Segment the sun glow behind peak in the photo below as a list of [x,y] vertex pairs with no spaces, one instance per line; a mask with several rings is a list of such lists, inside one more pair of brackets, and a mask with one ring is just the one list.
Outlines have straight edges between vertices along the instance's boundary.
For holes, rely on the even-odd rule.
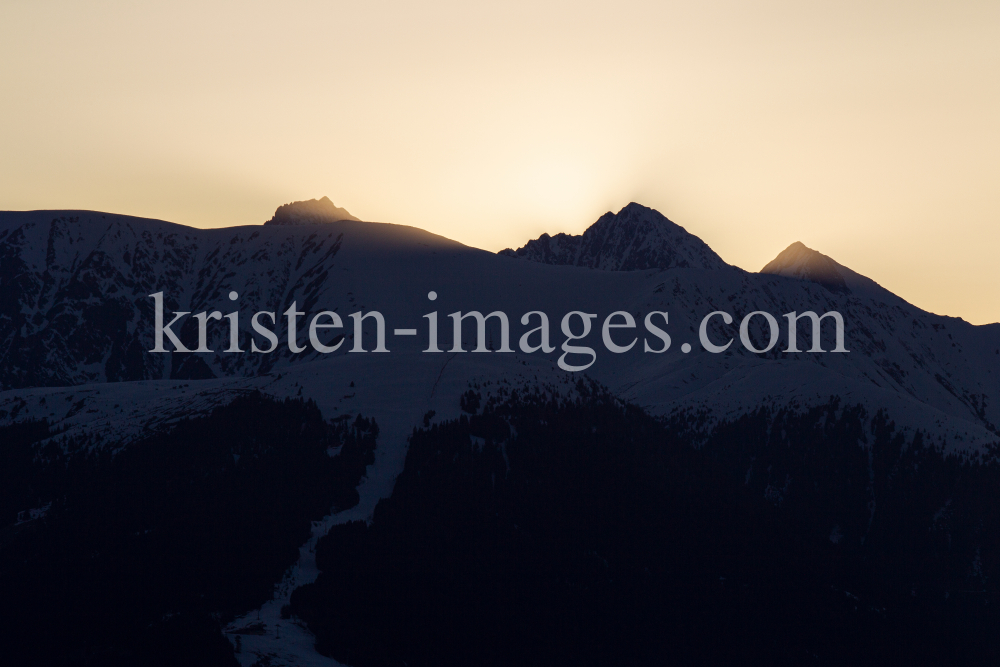
[[181,2],[166,4],[7,3],[0,15],[0,84],[5,100],[0,136],[0,209],[85,208],[161,218],[205,227],[263,223],[280,203],[327,195],[362,219],[411,224],[490,251],[519,245],[543,232],[581,232],[600,215],[634,201],[653,206],[709,243],[726,261],[756,271],[794,240],[802,240],[925,308],[979,322],[1000,321],[1000,304],[990,289],[998,280],[1000,150],[1000,4],[993,2],[738,2],[506,3],[501,6],[451,2],[298,3],[288,7],[267,3]]

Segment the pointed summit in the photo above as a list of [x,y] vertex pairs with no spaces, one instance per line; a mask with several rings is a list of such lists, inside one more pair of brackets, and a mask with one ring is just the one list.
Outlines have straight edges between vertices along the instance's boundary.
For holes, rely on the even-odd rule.
[[852,278],[862,278],[858,274],[843,266],[828,256],[809,248],[800,242],[795,242],[783,251],[773,260],[761,269],[760,273],[777,275],[811,281],[820,284],[834,292],[850,294],[851,290],[848,285]]
[[621,271],[678,268],[718,269],[728,265],[705,243],[655,210],[635,203],[631,203],[616,213],[608,212],[602,216],[581,235],[558,234],[554,236],[544,234],[515,251],[510,249],[503,250],[498,254],[549,264],[582,266],[605,270]]
[[328,197],[324,196],[320,199],[293,202],[278,207],[273,217],[263,224],[268,225],[286,225],[311,224],[344,220],[361,221],[344,209],[335,205]]

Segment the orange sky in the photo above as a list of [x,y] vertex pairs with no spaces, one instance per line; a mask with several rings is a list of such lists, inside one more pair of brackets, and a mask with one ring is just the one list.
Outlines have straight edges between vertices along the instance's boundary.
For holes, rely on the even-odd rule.
[[728,262],[755,271],[797,239],[875,280],[922,308],[979,323],[1000,321],[1000,2],[842,1],[834,2],[315,2],[173,2],[169,3],[5,1],[0,14],[0,209],[85,208],[146,216],[206,227],[264,222],[280,203],[326,195],[363,219],[412,224],[491,251],[521,244],[542,232],[580,232],[603,212],[634,200],[656,208],[710,244]]

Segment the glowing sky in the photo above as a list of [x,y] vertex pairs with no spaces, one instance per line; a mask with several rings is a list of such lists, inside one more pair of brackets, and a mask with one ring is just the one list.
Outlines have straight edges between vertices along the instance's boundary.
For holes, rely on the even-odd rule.
[[0,0],[0,210],[83,208],[159,218],[204,227],[261,223],[284,202],[327,196],[362,219],[411,224],[487,250],[515,247],[545,231],[579,233],[602,213],[635,201],[652,206],[700,237],[729,262],[755,272],[793,241],[801,240],[926,309],[979,323],[1000,322],[1000,2],[847,0],[812,2],[402,2],[60,2]]

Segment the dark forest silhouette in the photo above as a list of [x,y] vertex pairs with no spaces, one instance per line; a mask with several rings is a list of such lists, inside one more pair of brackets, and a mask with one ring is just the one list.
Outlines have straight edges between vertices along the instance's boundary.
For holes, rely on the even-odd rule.
[[[6,527],[0,533],[0,580],[5,597],[0,617],[5,637],[3,653],[6,664],[71,665],[236,665],[231,646],[220,632],[220,624],[265,602],[310,535],[310,522],[359,502],[355,488],[372,460],[378,427],[370,420],[326,422],[312,402],[272,399],[252,393],[202,418],[182,420],[170,432],[132,443],[112,456],[110,444],[98,441],[69,443],[55,436],[40,448],[32,444],[49,434],[46,425],[37,422],[6,428],[0,435],[0,506]],[[52,504],[42,517],[17,525],[15,511],[44,501]],[[329,448],[340,448],[331,458]]]
[[925,444],[920,434],[908,443],[881,414],[871,415],[835,400],[801,415],[767,408],[720,426],[699,448],[689,442],[694,422],[682,417],[663,423],[597,389],[580,384],[581,399],[563,400],[515,392],[480,409],[477,391],[462,397],[466,416],[416,431],[392,497],[379,503],[372,522],[336,526],[318,545],[319,580],[294,592],[291,609],[316,633],[318,650],[354,667],[440,665],[740,665],[987,664],[999,656],[996,629],[1000,472],[996,459],[966,462]]

